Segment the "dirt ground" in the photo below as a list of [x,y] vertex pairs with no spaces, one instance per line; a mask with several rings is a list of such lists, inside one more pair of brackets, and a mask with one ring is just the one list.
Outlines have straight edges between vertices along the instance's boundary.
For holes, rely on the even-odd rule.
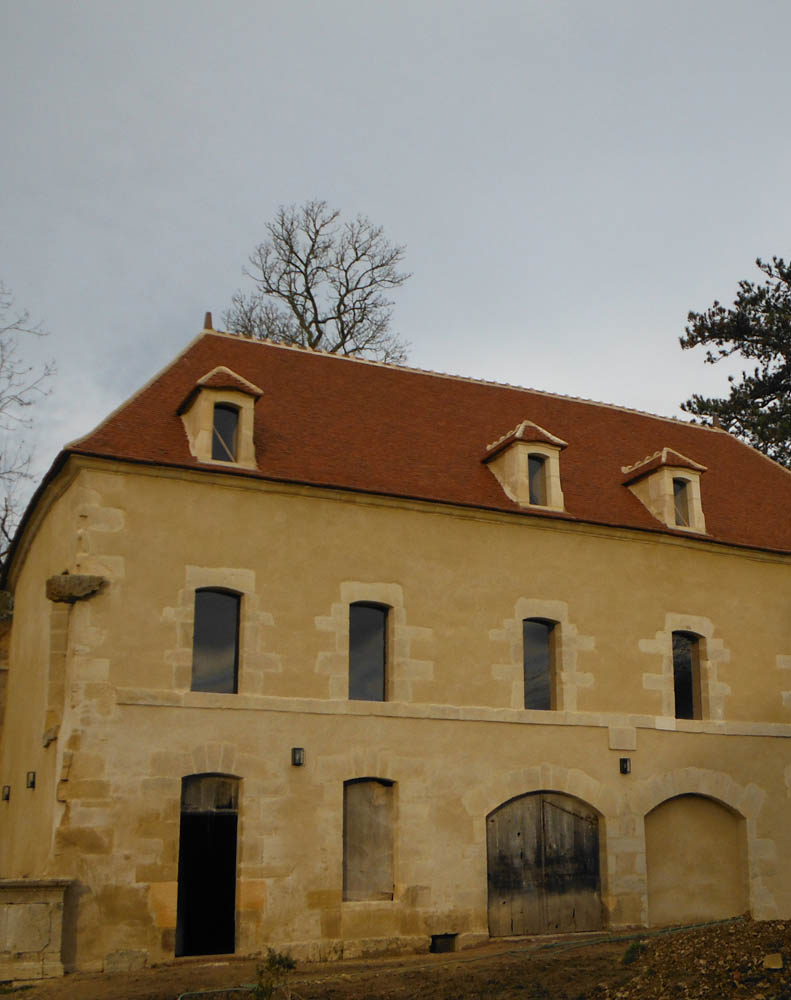
[[[426,954],[298,966],[288,979],[288,991],[277,991],[273,996],[298,1000],[608,1000],[674,1000],[678,998],[709,998],[719,1000],[791,1000],[791,921],[756,922],[743,919],[709,926],[647,933],[584,935],[559,938],[500,939],[480,948],[447,954]],[[188,1000],[254,1000],[252,991],[231,989],[256,982],[256,959],[223,958],[215,960],[186,959],[134,973],[99,975],[73,974],[60,979],[29,986],[0,985],[0,996],[32,1000],[177,1000],[182,994],[199,993]]]

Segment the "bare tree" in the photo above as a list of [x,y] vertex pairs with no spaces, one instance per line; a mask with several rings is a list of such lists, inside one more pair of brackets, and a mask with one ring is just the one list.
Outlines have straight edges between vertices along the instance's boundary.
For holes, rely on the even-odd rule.
[[244,272],[258,287],[251,293],[237,292],[222,319],[230,332],[257,339],[266,339],[350,355],[359,355],[396,363],[406,361],[408,344],[390,330],[393,303],[384,293],[403,284],[410,275],[399,270],[405,247],[392,245],[385,237],[382,229],[363,216],[341,223],[339,211],[330,209],[325,201],[312,200],[301,206],[281,207],[266,228],[268,239],[256,247]]
[[40,325],[31,323],[30,315],[26,310],[18,311],[14,308],[13,295],[0,280],[0,561],[5,560],[20,514],[20,488],[24,481],[31,479],[30,469],[31,453],[25,434],[32,422],[27,409],[46,393],[45,384],[54,371],[52,364],[45,364],[39,370],[21,360],[20,335],[44,335]]

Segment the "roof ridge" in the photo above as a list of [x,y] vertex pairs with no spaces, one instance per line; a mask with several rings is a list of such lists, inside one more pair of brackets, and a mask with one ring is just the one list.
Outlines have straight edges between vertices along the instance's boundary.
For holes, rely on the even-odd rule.
[[211,330],[201,332],[206,336],[221,336],[229,339],[321,356],[341,361],[367,365],[412,374],[528,392],[555,399],[566,400],[623,412],[631,413],[705,431],[712,431],[731,435],[722,428],[714,427],[688,420],[654,413],[636,408],[589,398],[569,395],[517,384],[451,373],[442,372],[367,358],[357,357],[300,345],[287,344],[267,339],[254,339],[224,331]]

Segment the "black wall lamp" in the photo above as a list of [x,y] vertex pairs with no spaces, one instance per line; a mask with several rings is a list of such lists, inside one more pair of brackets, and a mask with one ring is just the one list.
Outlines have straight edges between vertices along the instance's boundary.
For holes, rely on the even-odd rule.
[[305,761],[305,750],[301,747],[291,747],[291,760],[292,766],[300,767],[304,765]]
[[26,775],[26,787],[29,789],[35,789],[36,785],[36,771],[28,771]]
[[2,785],[2,801],[10,801],[10,792],[11,790],[10,785]]
[[627,775],[631,773],[631,759],[627,757],[621,757],[619,762],[620,766],[620,774]]

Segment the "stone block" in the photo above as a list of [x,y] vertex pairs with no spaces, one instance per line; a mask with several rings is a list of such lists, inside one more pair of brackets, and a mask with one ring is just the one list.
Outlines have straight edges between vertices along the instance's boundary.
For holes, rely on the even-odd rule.
[[140,950],[121,950],[110,953],[106,956],[104,962],[104,972],[109,973],[138,971],[146,967],[147,961],[147,952]]
[[7,908],[6,938],[8,950],[17,953],[35,953],[44,950],[50,943],[51,932],[50,909],[48,903],[15,904]]
[[53,602],[72,603],[90,597],[99,592],[108,582],[103,576],[95,575],[63,573],[49,578],[46,582],[46,597]]
[[265,879],[245,879],[241,881],[239,889],[239,910],[263,910],[266,902],[266,892],[267,884]]
[[631,751],[635,751],[637,747],[637,738],[636,729],[632,727],[622,727],[610,726],[608,731],[609,739],[609,750]]
[[57,850],[61,851],[71,848],[75,848],[82,854],[108,854],[112,850],[113,830],[98,830],[91,827],[74,827],[61,827],[57,833]]
[[158,928],[172,928],[176,927],[178,885],[176,880],[166,882],[152,883],[149,888],[149,905],[154,917],[155,922]]

